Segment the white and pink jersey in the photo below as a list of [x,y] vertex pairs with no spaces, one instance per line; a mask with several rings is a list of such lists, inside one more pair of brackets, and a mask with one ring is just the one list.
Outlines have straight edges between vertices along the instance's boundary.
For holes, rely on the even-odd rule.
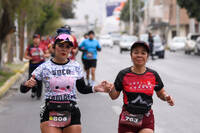
[[83,72],[78,62],[76,61],[68,60],[70,61],[65,64],[58,64],[52,61],[53,60],[49,60],[42,64],[33,71],[32,75],[35,75],[35,77],[37,80],[41,80],[44,82],[45,86],[45,99],[48,99],[62,101],[68,101],[68,100],[77,102],[76,101],[76,80],[81,79],[83,76]]

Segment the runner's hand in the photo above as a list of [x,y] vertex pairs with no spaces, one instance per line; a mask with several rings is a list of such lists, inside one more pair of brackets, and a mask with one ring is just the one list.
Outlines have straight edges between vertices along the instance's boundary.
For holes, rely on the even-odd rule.
[[106,81],[104,81],[101,83],[104,88],[105,92],[109,93],[109,91],[110,93],[113,87],[113,84]]
[[172,97],[168,95],[165,97],[165,98],[168,103],[170,106],[174,106],[174,101]]
[[27,81],[26,81],[24,85],[31,88],[35,86],[37,83],[35,79],[35,75],[34,75]]
[[111,84],[106,81],[102,81],[104,82],[100,82],[102,83],[94,87],[94,90],[97,92],[104,92],[109,93],[111,91],[112,85],[113,84]]

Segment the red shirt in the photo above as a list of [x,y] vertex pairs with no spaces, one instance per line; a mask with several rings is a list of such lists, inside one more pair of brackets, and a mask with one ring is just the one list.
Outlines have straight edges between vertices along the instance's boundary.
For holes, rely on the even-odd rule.
[[29,56],[33,57],[32,58],[31,62],[32,61],[37,62],[41,62],[45,60],[44,55],[44,53],[46,49],[44,46],[40,45],[38,47],[32,46],[34,45],[29,45],[26,50],[28,51]]

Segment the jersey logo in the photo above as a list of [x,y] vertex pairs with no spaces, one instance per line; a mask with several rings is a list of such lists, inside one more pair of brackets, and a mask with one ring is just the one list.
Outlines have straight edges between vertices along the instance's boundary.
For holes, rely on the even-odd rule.
[[56,92],[60,94],[61,93],[62,95],[62,93],[66,94],[67,92],[67,94],[71,93],[72,90],[74,86],[74,82],[75,82],[74,78],[69,77],[65,76],[62,76],[58,77],[54,77],[50,79],[50,90],[51,88],[53,92]]

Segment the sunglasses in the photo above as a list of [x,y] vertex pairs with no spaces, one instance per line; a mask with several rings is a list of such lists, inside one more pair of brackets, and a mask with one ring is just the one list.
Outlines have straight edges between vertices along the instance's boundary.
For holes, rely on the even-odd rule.
[[63,48],[67,48],[68,49],[72,47],[73,46],[67,45],[69,44],[66,45],[61,43],[57,43],[58,47]]

